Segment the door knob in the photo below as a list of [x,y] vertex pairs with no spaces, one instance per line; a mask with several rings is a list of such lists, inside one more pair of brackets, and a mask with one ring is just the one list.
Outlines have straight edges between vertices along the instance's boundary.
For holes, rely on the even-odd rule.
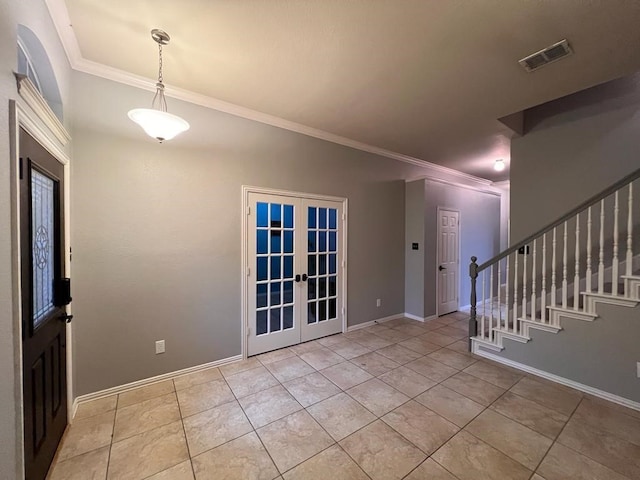
[[439,268],[439,271],[445,270],[446,268],[447,267],[443,267],[441,264],[438,268]]
[[72,321],[73,317],[73,315],[64,314],[59,317],[58,316],[58,320],[66,323],[70,323]]
[[307,278],[307,274],[302,274],[302,281],[306,281],[308,277]]
[[301,278],[300,274],[296,274],[295,276],[295,280],[296,282],[300,282]]

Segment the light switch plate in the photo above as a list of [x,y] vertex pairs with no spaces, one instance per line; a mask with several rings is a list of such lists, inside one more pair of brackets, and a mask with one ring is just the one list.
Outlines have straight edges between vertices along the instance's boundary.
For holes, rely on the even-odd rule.
[[158,354],[165,353],[165,340],[160,340],[155,342],[155,353]]

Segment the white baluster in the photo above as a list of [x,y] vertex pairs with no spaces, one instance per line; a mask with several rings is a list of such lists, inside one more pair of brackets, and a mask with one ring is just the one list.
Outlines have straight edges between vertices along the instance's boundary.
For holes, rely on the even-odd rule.
[[486,293],[485,289],[486,285],[486,269],[482,273],[482,300],[483,298],[482,305],[482,313],[480,325],[480,338],[483,339],[485,338],[485,328],[486,306],[486,298],[485,293]]
[[501,287],[501,261],[498,261],[497,266],[497,304],[498,308],[497,325],[500,326],[501,324],[502,317],[501,298],[501,291],[500,293]]
[[509,300],[510,302],[509,293],[509,274],[510,254],[506,258],[506,266],[505,271],[506,278],[505,305],[505,313],[504,326],[505,330],[508,330],[509,312]]
[[565,220],[564,224],[563,247],[563,268],[562,291],[562,307],[565,308],[567,307],[567,240],[568,236],[567,231],[567,223]]
[[514,268],[514,279],[513,302],[513,312],[512,310],[513,331],[515,334],[518,314],[518,259],[519,255],[516,251],[515,255]]
[[587,227],[587,253],[586,272],[586,292],[590,293],[591,291],[592,275],[591,260],[592,238],[591,240],[592,218],[592,214],[591,207],[588,208]]
[[[627,240],[626,263],[626,275],[629,276],[632,274],[632,264],[633,260],[632,243],[632,232],[633,222],[632,218],[633,204],[633,183],[630,183],[628,193],[628,209],[627,232]],[[629,295],[631,293],[626,291],[625,294]]]
[[546,259],[547,253],[546,242],[546,232],[543,236],[542,257],[542,263],[541,270],[542,268],[541,291],[541,321],[546,324]]
[[529,246],[525,244],[524,248],[523,265],[523,274],[522,281],[523,285],[522,308],[522,318],[527,318],[527,312],[526,308],[527,302],[527,259],[528,254],[527,250]]
[[614,220],[613,243],[612,275],[612,295],[617,296],[618,290],[619,273],[618,246],[618,234],[619,226],[618,222],[619,212],[619,191],[616,191],[614,195]]
[[493,296],[494,274],[493,275],[494,268],[493,264],[490,267],[490,284],[489,289],[490,301],[489,299],[490,305],[490,325],[493,326],[494,313]]
[[536,321],[536,258],[537,254],[536,247],[537,243],[535,238],[533,242],[532,272],[531,275],[532,281],[531,304],[531,319]]
[[550,300],[551,306],[556,306],[556,292],[557,288],[556,283],[556,247],[557,243],[556,236],[556,230],[555,226],[553,230],[552,241],[552,257],[551,292],[551,298]]
[[600,203],[600,224],[599,247],[599,254],[598,277],[598,293],[602,294],[604,290],[604,221],[605,217],[604,202],[603,198]]
[[575,239],[575,256],[574,279],[574,300],[573,304],[574,310],[578,310],[579,306],[579,286],[580,281],[579,272],[579,267],[580,253],[579,248],[580,226],[580,217],[579,212],[576,216]]

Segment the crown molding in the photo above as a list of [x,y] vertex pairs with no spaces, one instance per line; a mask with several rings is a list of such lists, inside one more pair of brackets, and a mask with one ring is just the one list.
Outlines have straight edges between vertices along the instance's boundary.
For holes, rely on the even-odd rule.
[[[190,91],[166,85],[166,93],[168,97],[261,123],[280,128],[373,154],[421,167],[427,171],[426,175],[438,178],[444,176],[477,185],[489,186],[493,183],[489,180],[413,157],[381,148],[271,115]],[[45,0],[54,24],[72,69],[144,90],[155,91],[155,80],[146,78],[83,58],[78,44],[64,0]]]
[[405,183],[409,183],[423,180],[430,181],[456,187],[475,191],[496,196],[500,196],[506,192],[494,183],[489,181],[485,184],[480,185],[476,184],[467,184],[449,180],[434,176],[424,175],[422,176],[405,180]]
[[67,131],[31,80],[25,75],[13,72],[16,79],[18,93],[20,96],[36,115],[56,138],[62,146],[66,146],[71,138]]

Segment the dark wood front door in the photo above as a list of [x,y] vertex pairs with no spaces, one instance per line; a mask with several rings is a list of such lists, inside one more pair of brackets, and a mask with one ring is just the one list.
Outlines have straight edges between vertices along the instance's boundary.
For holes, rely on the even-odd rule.
[[43,480],[46,475],[67,423],[66,374],[66,314],[64,305],[60,307],[58,279],[65,277],[64,246],[64,167],[33,138],[21,128],[20,133],[20,218],[22,313],[24,422],[25,472],[26,480]]

